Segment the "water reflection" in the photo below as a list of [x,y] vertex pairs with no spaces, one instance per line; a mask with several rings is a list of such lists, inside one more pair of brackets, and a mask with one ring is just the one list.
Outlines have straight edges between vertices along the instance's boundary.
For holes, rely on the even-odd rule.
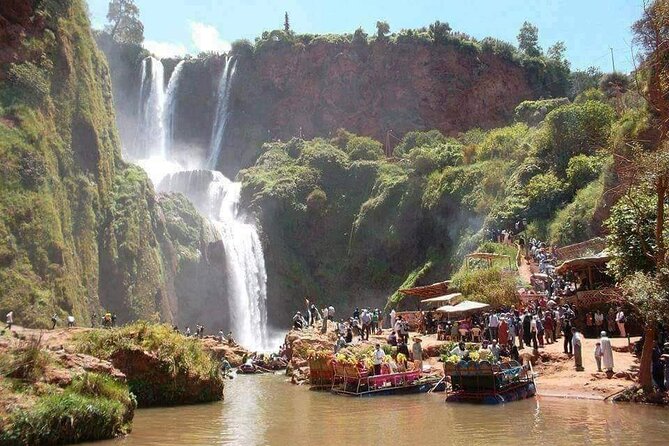
[[521,440],[535,444],[549,442],[551,446],[582,444],[667,444],[665,435],[669,426],[669,411],[662,408],[609,404],[596,401],[557,399],[532,399],[499,406],[481,406],[445,403],[443,394],[368,398],[358,399],[311,391],[285,383],[282,376],[239,376],[226,387],[226,400],[222,403],[174,408],[141,410],[136,413],[133,433],[126,438],[101,444],[118,446],[149,445],[299,445],[335,446],[368,444],[389,445],[412,444],[500,444]]

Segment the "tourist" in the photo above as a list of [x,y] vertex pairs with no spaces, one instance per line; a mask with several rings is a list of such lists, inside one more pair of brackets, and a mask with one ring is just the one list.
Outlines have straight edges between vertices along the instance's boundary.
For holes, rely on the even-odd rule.
[[595,328],[597,332],[599,332],[603,331],[604,320],[604,316],[600,309],[597,309],[595,313],[594,318]]
[[576,371],[583,371],[582,352],[583,339],[583,335],[578,331],[576,327],[572,327],[571,331],[572,333],[572,342],[575,365]]
[[613,307],[609,307],[606,317],[608,332],[612,334],[612,336],[615,331],[616,325],[615,321],[616,315],[616,313]]
[[228,335],[227,336],[227,340],[228,344],[232,346],[236,346],[236,341],[234,340],[232,331],[229,331]]
[[378,334],[378,330],[379,314],[378,309],[375,309],[371,314],[371,332],[375,334]]
[[498,332],[498,339],[500,344],[502,345],[506,345],[508,341],[509,337],[509,325],[507,322],[505,317],[504,316],[499,323]]
[[327,315],[328,313],[328,318],[332,321],[334,321],[335,312],[335,308],[331,305],[327,308],[328,310]]
[[316,304],[312,304],[311,303],[309,315],[310,313],[310,326],[313,326],[317,321],[321,319],[321,316],[318,310],[315,305]]
[[523,338],[524,344],[529,346],[532,341],[532,330],[531,332],[532,318],[527,310],[523,319],[522,325],[523,331]]
[[531,318],[530,323],[530,333],[532,346],[534,351],[538,350],[538,336],[537,317],[536,315]]
[[536,317],[537,338],[540,347],[544,348],[544,334],[545,332],[541,316],[541,312],[540,311]]
[[68,329],[74,327],[75,321],[75,320],[74,316],[70,315],[68,315],[67,318],[67,325]]
[[396,317],[396,321],[392,328],[393,328],[397,335],[399,340],[403,340],[403,328],[404,328],[402,316]]
[[5,329],[11,330],[13,323],[13,311],[9,311],[6,315],[6,325]]
[[573,354],[572,337],[572,327],[570,321],[567,318],[563,324],[563,330],[564,342],[563,340],[564,353],[571,356]]
[[95,328],[96,326],[97,315],[94,311],[91,316],[91,328]]
[[188,325],[185,332],[185,336],[188,337],[192,336],[191,335],[191,331],[189,326]]
[[228,377],[232,367],[230,363],[227,359],[225,355],[222,357],[221,364],[221,368],[224,377]]
[[421,343],[422,339],[416,335],[414,338],[414,342],[412,346],[412,352],[414,364],[414,370],[422,370],[422,366],[423,352]]
[[353,313],[353,318],[355,319],[359,319],[360,317],[360,311],[358,307],[356,307]]
[[451,338],[454,342],[455,341],[459,340],[459,323],[456,321],[452,324],[451,329]]
[[588,312],[587,311],[585,320],[586,328],[586,336],[592,336],[594,332],[594,315],[592,312]]
[[224,333],[222,329],[220,331],[219,329],[218,336],[219,342],[221,342],[221,344],[224,340]]
[[117,316],[114,312],[111,316],[111,326],[114,327],[116,326]]
[[409,358],[409,352],[407,344],[401,339],[398,340],[397,352],[398,354],[402,354],[407,358]]
[[397,346],[397,336],[395,331],[392,331],[388,337],[387,340],[388,344],[392,346]]
[[516,325],[515,318],[513,314],[511,314],[509,319],[508,326],[508,340],[511,344],[515,345],[516,329]]
[[322,311],[322,315],[323,315],[322,319],[322,323],[321,332],[323,334],[327,333],[327,325],[329,318],[329,311],[327,307],[324,307]]
[[345,336],[346,332],[346,326],[343,319],[340,319],[340,321],[337,326],[337,332],[339,336]]
[[451,355],[456,355],[460,357],[461,358],[463,358],[468,352],[466,348],[465,343],[461,341],[462,342],[459,342],[457,346],[453,348],[450,352]]
[[597,371],[600,372],[602,371],[601,367],[602,357],[602,353],[601,342],[596,342],[594,351],[594,355],[597,367]]
[[615,319],[621,337],[626,337],[625,325],[626,321],[626,317],[621,307],[618,307]]
[[364,309],[361,316],[362,328],[362,340],[369,340],[369,338],[371,331],[371,325],[372,319],[370,313],[366,310],[368,309]]
[[511,346],[510,351],[510,358],[515,361],[520,362],[520,357],[518,348],[515,344]]
[[346,344],[351,344],[353,339],[353,335],[351,327],[347,327],[345,338]]
[[335,345],[334,353],[336,354],[341,349],[346,347],[346,341],[344,337],[342,336],[340,336],[337,341]]
[[550,310],[545,315],[543,323],[545,334],[546,342],[550,344],[555,343],[554,332],[554,325]]
[[393,308],[390,313],[390,327],[391,329],[395,329],[396,319],[396,310]]
[[51,330],[55,329],[58,319],[56,314],[54,313],[51,318],[52,326]]
[[472,340],[474,342],[480,342],[481,340],[481,329],[478,325],[474,325],[470,331]]
[[302,330],[306,324],[306,322],[302,316],[300,311],[297,311],[295,315],[293,317],[293,329],[296,330]]
[[498,335],[499,319],[496,313],[493,312],[489,317],[488,324],[490,339],[497,339]]
[[614,366],[613,354],[611,342],[605,331],[601,331],[600,335],[600,339],[602,360],[604,370],[608,373],[612,373]]
[[489,349],[495,362],[499,362],[500,358],[500,348],[496,339],[493,339],[491,344],[489,347]]

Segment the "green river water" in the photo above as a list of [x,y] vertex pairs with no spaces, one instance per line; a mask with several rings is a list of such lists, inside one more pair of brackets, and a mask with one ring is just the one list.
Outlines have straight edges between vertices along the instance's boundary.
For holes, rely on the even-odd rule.
[[550,398],[537,398],[496,406],[445,403],[443,393],[365,398],[337,396],[286,383],[283,375],[238,376],[227,384],[224,402],[193,406],[138,410],[135,416],[133,432],[125,438],[93,444],[112,446],[270,445],[311,445],[322,446],[377,445],[381,446],[414,445],[549,445],[665,445],[669,444],[669,409],[585,400]]

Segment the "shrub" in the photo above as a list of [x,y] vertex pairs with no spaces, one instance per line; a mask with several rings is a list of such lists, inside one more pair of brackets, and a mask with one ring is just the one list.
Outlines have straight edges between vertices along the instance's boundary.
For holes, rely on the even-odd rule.
[[306,200],[307,204],[307,209],[311,212],[317,213],[321,213],[325,208],[327,204],[327,195],[321,188],[316,188],[308,195]]
[[396,156],[400,156],[409,152],[416,147],[432,147],[439,144],[448,142],[447,138],[438,130],[432,130],[428,131],[415,131],[409,132],[403,137],[401,142],[394,148],[393,154]]
[[553,166],[556,172],[564,172],[569,160],[574,156],[580,154],[590,155],[600,148],[605,146],[608,140],[612,123],[615,115],[613,109],[604,103],[593,101],[588,101],[582,104],[573,104],[557,108],[548,114],[545,120],[545,132],[539,144],[538,156],[544,161]]
[[554,99],[531,101],[524,101],[516,107],[514,114],[516,121],[525,123],[531,126],[536,126],[544,119],[549,112],[563,105],[569,104],[569,100],[566,98],[557,98],[559,99]]
[[508,274],[503,274],[501,268],[493,267],[494,268],[472,269],[462,269],[455,274],[452,278],[452,286],[461,292],[466,299],[487,303],[494,306],[509,306],[518,304],[518,294],[516,290],[516,282],[514,277]]
[[383,146],[381,143],[368,137],[355,136],[349,139],[346,145],[346,152],[348,152],[350,160],[368,160],[372,161],[381,159],[384,157]]
[[527,139],[529,135],[529,129],[527,125],[523,123],[519,123],[512,126],[492,130],[486,134],[485,138],[478,147],[477,154],[477,159],[482,160],[487,160],[495,158],[511,159],[515,159],[519,157],[524,158],[530,150]]
[[18,64],[10,64],[7,75],[9,83],[16,93],[18,97],[23,99],[27,102],[35,105],[39,105],[48,97],[50,90],[50,82],[48,74],[45,70],[29,61]]
[[578,192],[572,202],[558,212],[549,227],[549,240],[552,245],[563,246],[583,241],[591,238],[595,236],[597,232],[597,228],[593,226],[593,218],[603,191],[603,184],[600,180],[589,184],[589,185]]
[[604,74],[599,83],[600,91],[608,98],[616,97],[625,93],[629,85],[629,77],[623,73],[617,72]]
[[601,158],[597,156],[590,156],[581,154],[571,158],[569,161],[566,172],[567,176],[567,180],[570,186],[573,191],[580,189],[598,177],[601,172],[603,163]]
[[535,175],[529,182],[525,188],[525,192],[528,198],[528,217],[537,217],[541,218],[549,216],[562,202],[566,186],[563,182],[559,180],[555,174],[550,173]]
[[232,42],[231,47],[231,53],[242,56],[248,56],[253,54],[254,49],[254,45],[247,39],[239,39]]

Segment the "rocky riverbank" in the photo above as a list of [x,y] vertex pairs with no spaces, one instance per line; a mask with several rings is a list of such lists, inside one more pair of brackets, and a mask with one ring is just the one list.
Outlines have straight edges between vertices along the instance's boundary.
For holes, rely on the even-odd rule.
[[240,347],[224,344],[212,338],[202,340],[184,337],[167,326],[140,322],[112,330],[80,328],[46,331],[17,328],[0,336],[0,423],[0,444],[62,444],[116,437],[131,431],[134,408],[141,407],[192,404],[223,399],[224,381],[219,371],[219,360],[224,354],[233,365],[238,365],[247,351]]

